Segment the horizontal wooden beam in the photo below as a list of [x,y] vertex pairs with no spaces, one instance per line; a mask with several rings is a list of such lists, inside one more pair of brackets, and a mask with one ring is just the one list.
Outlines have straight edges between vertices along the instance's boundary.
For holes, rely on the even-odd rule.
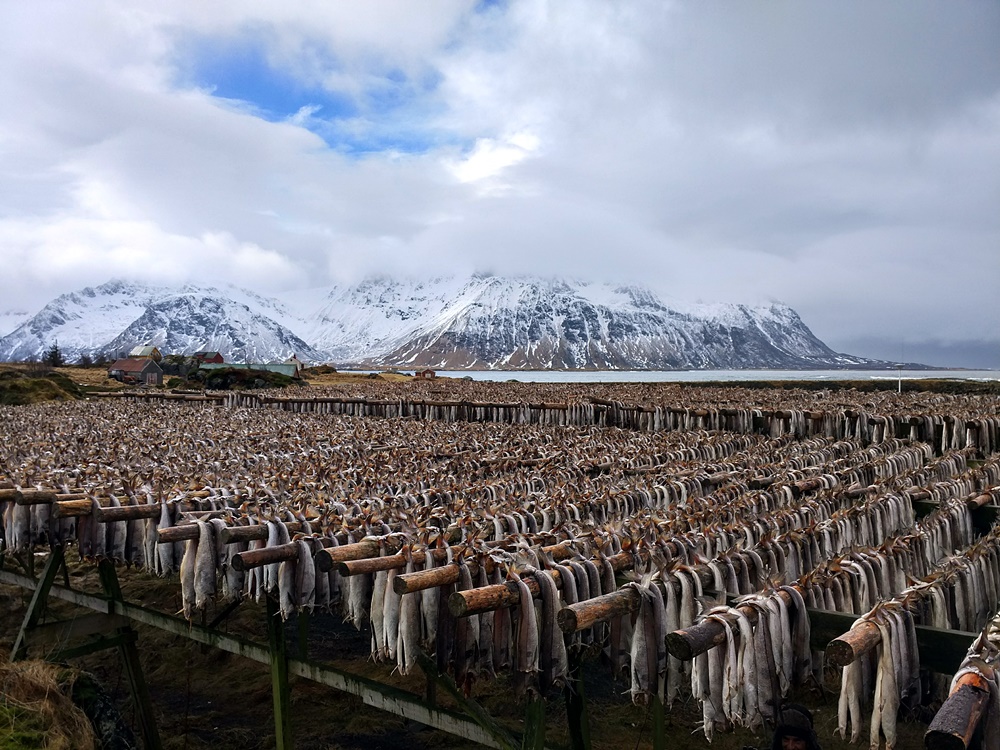
[[[288,673],[324,684],[359,697],[365,704],[455,735],[487,747],[503,748],[494,737],[477,724],[458,712],[427,705],[415,694],[328,666],[306,660],[288,659]],[[54,585],[50,588],[50,595],[99,612],[110,612],[149,626],[265,664],[270,664],[270,653],[266,647],[248,640],[190,623],[183,619],[171,616],[127,602],[114,602],[109,599]],[[29,577],[7,571],[0,570],[0,582],[18,585],[28,590],[35,590],[36,581]]]
[[77,646],[64,649],[55,652],[48,657],[51,662],[64,662],[70,659],[85,656],[96,652],[137,642],[138,636],[135,630],[130,629],[115,635],[102,637]]
[[113,615],[100,612],[96,612],[91,614],[83,615],[70,620],[59,621],[37,625],[28,632],[28,646],[48,646],[54,644],[64,644],[73,639],[96,634],[103,634],[128,625],[128,620],[120,615]]

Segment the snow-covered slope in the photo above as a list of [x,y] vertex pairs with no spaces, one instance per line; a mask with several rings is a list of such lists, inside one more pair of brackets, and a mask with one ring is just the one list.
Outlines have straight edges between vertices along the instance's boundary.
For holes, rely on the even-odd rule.
[[478,276],[468,281],[445,305],[435,307],[393,343],[388,337],[384,343],[392,348],[369,357],[373,364],[409,367],[529,369],[561,368],[646,369],[769,367],[787,368],[864,365],[866,360],[836,354],[815,337],[791,308],[778,304],[762,307],[724,304],[706,305],[667,303],[641,287],[540,279]]
[[188,286],[175,290],[116,281],[58,297],[0,341],[0,360],[38,357],[55,341],[71,361],[82,353],[114,355],[137,344],[155,344],[165,353],[189,353],[203,349],[222,351],[230,361],[282,359],[293,353],[313,361],[400,367],[531,369],[558,368],[640,369],[707,368],[815,368],[876,365],[870,360],[834,353],[813,335],[791,308],[778,304],[755,307],[723,303],[708,305],[665,300],[642,287],[523,277],[476,276],[409,281],[380,277],[354,285],[310,290],[272,299],[244,289]]
[[241,361],[248,356],[255,361],[283,359],[293,353],[316,359],[323,357],[281,324],[289,319],[297,325],[302,324],[281,302],[234,287],[218,288],[189,285],[179,288],[160,287],[116,280],[60,296],[47,304],[36,314],[0,340],[0,360],[9,361],[40,357],[53,343],[57,343],[68,361],[75,361],[81,354],[114,356],[139,344],[157,345],[166,353],[188,354],[201,350],[222,351]]
[[188,354],[203,350],[224,352],[227,362],[261,362],[285,358],[294,353],[301,359],[313,360],[324,359],[323,355],[293,333],[273,320],[250,309],[246,304],[228,299],[189,292],[168,297],[154,302],[141,315],[107,345],[106,350],[125,353],[138,342],[156,346],[163,352]]

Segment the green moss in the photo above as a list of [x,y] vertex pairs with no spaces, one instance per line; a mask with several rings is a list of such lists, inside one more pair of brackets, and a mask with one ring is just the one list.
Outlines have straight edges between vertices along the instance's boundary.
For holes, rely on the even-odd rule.
[[0,750],[31,750],[36,748],[40,750],[45,747],[46,739],[46,729],[40,717],[34,713],[0,700]]
[[9,405],[20,405],[37,403],[47,401],[67,401],[77,399],[75,386],[71,392],[62,388],[58,382],[48,378],[21,378],[0,382],[0,404]]

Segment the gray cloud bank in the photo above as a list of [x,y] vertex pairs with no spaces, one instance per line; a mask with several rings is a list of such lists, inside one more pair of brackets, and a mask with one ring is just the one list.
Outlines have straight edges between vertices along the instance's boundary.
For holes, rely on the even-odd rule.
[[[643,282],[679,299],[718,301],[782,300],[795,308],[819,337],[836,349],[864,356],[1000,369],[1000,210],[1000,5],[990,2],[695,3],[513,2],[484,6],[462,1],[345,3],[263,10],[241,2],[142,4],[110,1],[102,3],[8,3],[0,7],[0,310],[38,307],[55,294],[124,275],[155,282],[228,281],[272,293],[381,273],[422,274],[474,269]],[[350,102],[346,115],[318,105],[279,118],[262,112],[263,102],[226,100],[192,67],[192,45],[230,45],[248,39],[264,51],[268,67]]]

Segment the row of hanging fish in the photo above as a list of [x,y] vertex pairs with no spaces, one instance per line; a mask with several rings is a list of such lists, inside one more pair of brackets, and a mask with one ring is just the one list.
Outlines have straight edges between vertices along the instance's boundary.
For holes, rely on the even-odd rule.
[[[942,551],[941,540],[946,538],[957,547],[971,541],[972,529],[967,505],[962,501],[956,501],[923,519],[914,533],[905,537],[882,537],[883,549],[856,550],[840,558],[829,559],[833,549],[824,550],[821,563],[807,572],[800,580],[795,592],[804,594],[814,608],[848,612],[865,611],[880,597],[890,596],[904,587],[907,573],[919,576]],[[736,594],[746,590],[745,578],[734,577],[731,565],[727,574],[714,562],[709,564],[714,576],[714,588]],[[719,712],[720,704],[717,700],[708,705],[703,702],[707,694],[703,689],[701,696],[705,717],[705,730],[708,735],[716,727],[733,721],[732,716]],[[764,568],[784,580],[792,580],[783,566],[792,555],[786,555],[784,560],[774,557]],[[909,502],[897,503],[897,507],[910,509],[910,516],[898,525],[904,529],[912,523],[912,508]],[[721,646],[709,651],[710,664],[725,657]],[[955,492],[968,489],[967,484],[954,483],[939,483]],[[955,526],[956,530],[941,534],[939,528]],[[729,617],[739,623],[738,614],[730,612]],[[715,610],[716,616],[728,610],[723,608]],[[859,520],[872,514],[852,516]],[[813,545],[802,545],[802,549],[810,549]],[[737,630],[731,630],[738,642]],[[849,541],[854,535],[845,535]],[[745,551],[739,555],[746,559]]]
[[[280,409],[297,413],[343,414],[432,420],[615,427],[645,431],[706,429],[746,432],[762,429],[773,437],[786,433],[801,438],[818,433],[839,438],[856,438],[875,443],[895,436],[938,443],[942,452],[981,442],[984,455],[993,451],[1000,438],[1000,419],[993,417],[956,418],[940,414],[877,414],[862,408],[784,408],[777,410],[745,407],[746,400],[723,408],[708,402],[696,408],[653,405],[637,407],[618,400],[593,399],[589,402],[558,404],[447,402],[438,403],[406,398],[370,401],[347,398],[275,398],[259,394],[227,394],[226,403],[229,407]],[[895,400],[905,400],[901,393]]]
[[[605,523],[631,515],[644,508],[660,507],[672,514],[677,524],[685,523],[684,511],[696,507],[706,514],[723,505],[732,519],[739,505],[730,501],[735,494],[745,493],[746,486],[735,477],[725,488],[715,488],[718,497],[711,499],[713,485],[703,484],[709,474],[701,474],[662,484],[655,484],[648,490],[608,493],[607,500],[591,501],[580,498],[575,502],[557,496],[537,477],[527,485],[510,487],[489,483],[484,486],[482,512],[493,521],[497,540],[505,534],[549,529],[567,519]],[[77,520],[65,518],[49,524],[49,509],[46,503],[22,507],[8,501],[4,510],[4,548],[24,549],[33,538],[36,543],[73,541],[80,525],[80,537],[89,541],[84,557],[100,557],[109,549],[117,549],[114,540],[102,542],[95,530],[89,530],[87,516]],[[387,498],[370,498],[364,508],[355,500],[327,503],[322,512],[343,517],[401,508],[407,509],[423,504],[478,506],[480,501],[465,499],[477,493],[474,485],[465,493],[400,491]],[[252,485],[231,488],[224,486],[209,489],[212,495],[201,503],[201,510],[231,510],[245,514],[246,498],[253,497]],[[788,488],[779,484],[772,491],[751,492],[741,516],[750,518],[760,512],[792,501]],[[102,501],[105,506],[153,502],[153,488],[147,484],[137,488],[135,480],[123,479],[124,491]],[[831,442],[826,439],[814,439],[796,449],[778,450],[779,460],[794,461],[796,454],[809,456],[806,466],[830,456],[823,448]],[[908,459],[902,465],[896,460],[901,457],[919,455],[913,447],[886,444],[881,450],[880,461],[892,461],[897,471],[913,462]],[[115,559],[138,565],[148,562],[141,554],[131,554],[127,556],[115,555]],[[493,512],[500,496],[511,502],[511,509],[506,514]],[[279,497],[264,486],[263,501],[276,503]],[[136,537],[142,527],[142,521],[130,522],[129,535]],[[838,486],[839,479],[821,476],[825,488]],[[757,444],[756,455],[767,455],[773,446]],[[873,449],[866,449],[857,456],[857,462],[871,457]],[[831,447],[842,451],[856,446],[842,442]],[[315,524],[321,527],[334,522],[321,519]],[[71,492],[79,488],[64,485],[62,491]],[[138,552],[140,545],[125,545]],[[151,536],[150,525],[147,521],[145,531]],[[29,534],[22,533],[24,528],[32,529]]]
[[922,687],[914,625],[929,625],[937,628],[974,632],[984,627],[1000,601],[1000,525],[975,543],[941,560],[915,583],[893,595],[882,594],[855,623],[852,630],[870,623],[878,627],[881,640],[877,648],[843,668],[837,727],[844,738],[850,730],[852,741],[857,741],[863,730],[862,708],[871,705],[869,740],[873,750],[880,747],[880,737],[884,736],[887,750],[892,750],[896,743],[896,719],[900,705],[914,707],[933,686]]

